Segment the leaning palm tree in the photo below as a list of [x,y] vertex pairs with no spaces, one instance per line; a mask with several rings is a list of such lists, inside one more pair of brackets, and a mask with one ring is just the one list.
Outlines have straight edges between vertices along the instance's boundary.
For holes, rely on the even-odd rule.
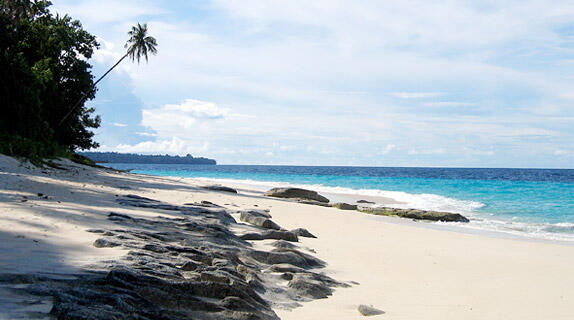
[[[128,56],[134,61],[137,60],[138,64],[139,64],[142,57],[148,62],[148,54],[157,54],[157,42],[155,38],[147,34],[148,31],[146,23],[142,24],[138,23],[137,26],[132,26],[132,29],[128,32],[129,38],[124,47],[127,51],[116,63],[93,84],[92,88],[95,88],[97,84]],[[81,97],[78,101],[60,121],[59,126],[63,123],[78,106],[83,102],[87,95],[87,93],[83,93]]]
[[132,26],[132,30],[127,33],[130,37],[124,46],[127,50],[126,54],[103,75],[94,83],[94,87],[109,73],[127,57],[129,56],[133,62],[137,59],[138,65],[142,56],[148,63],[148,52],[154,55],[157,54],[157,42],[155,38],[151,36],[147,35],[147,23],[142,25],[138,22],[137,26]]

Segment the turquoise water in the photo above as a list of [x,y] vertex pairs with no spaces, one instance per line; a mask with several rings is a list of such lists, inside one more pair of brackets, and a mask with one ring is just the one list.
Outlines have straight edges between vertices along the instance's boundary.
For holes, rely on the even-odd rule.
[[449,211],[463,213],[471,218],[473,226],[515,232],[521,232],[551,238],[574,240],[574,170],[536,169],[477,169],[445,168],[386,168],[330,167],[266,166],[221,166],[162,165],[125,164],[108,164],[117,169],[134,169],[133,172],[152,175],[218,179],[251,184],[263,190],[277,185],[296,185],[310,188],[325,193],[341,193],[358,196],[363,195],[389,197],[403,202],[397,206],[434,210]]

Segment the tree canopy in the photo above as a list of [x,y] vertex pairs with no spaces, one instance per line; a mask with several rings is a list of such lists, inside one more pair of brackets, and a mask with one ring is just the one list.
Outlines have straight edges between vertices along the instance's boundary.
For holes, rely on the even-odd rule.
[[87,62],[99,45],[94,36],[84,30],[80,22],[66,15],[52,14],[49,10],[50,2],[45,0],[0,0],[0,113],[0,153],[28,156],[45,156],[54,154],[59,150],[70,151],[93,148],[99,146],[93,139],[94,133],[90,130],[100,125],[99,116],[93,116],[93,109],[87,107],[83,104],[73,109],[72,113],[62,124],[60,121],[77,101],[84,95],[86,101],[94,98],[96,90],[91,72],[92,66]]

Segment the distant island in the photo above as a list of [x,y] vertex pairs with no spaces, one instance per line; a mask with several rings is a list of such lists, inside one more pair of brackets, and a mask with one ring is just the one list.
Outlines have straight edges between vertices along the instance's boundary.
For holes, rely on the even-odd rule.
[[216,165],[216,160],[200,157],[194,157],[188,153],[186,156],[154,155],[148,155],[127,153],[107,152],[77,152],[81,155],[89,158],[97,163],[125,163],[160,164],[183,164],[206,165]]

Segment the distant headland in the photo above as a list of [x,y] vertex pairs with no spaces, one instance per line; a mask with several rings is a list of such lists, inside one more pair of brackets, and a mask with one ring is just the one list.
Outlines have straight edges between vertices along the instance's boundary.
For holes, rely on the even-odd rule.
[[78,152],[79,154],[89,158],[97,163],[134,163],[157,164],[183,164],[206,165],[216,165],[216,160],[200,157],[194,157],[188,153],[186,156],[154,155],[148,155],[128,153],[106,152]]

